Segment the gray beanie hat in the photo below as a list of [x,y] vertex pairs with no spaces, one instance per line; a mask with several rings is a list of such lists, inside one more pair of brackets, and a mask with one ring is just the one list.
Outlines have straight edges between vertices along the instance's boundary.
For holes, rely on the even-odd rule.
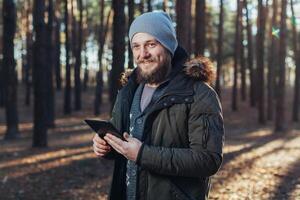
[[137,33],[141,32],[150,34],[166,48],[170,51],[173,56],[178,44],[176,37],[176,33],[172,23],[172,21],[170,17],[167,13],[160,11],[156,11],[154,12],[148,12],[141,15],[136,18],[132,23],[129,30],[129,38],[131,43],[133,36]]

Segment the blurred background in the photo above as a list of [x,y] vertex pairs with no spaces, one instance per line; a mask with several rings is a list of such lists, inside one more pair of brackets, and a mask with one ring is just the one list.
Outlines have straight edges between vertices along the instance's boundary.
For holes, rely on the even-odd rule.
[[135,67],[127,35],[129,26],[136,16],[148,11],[165,10],[174,21],[179,44],[185,48],[192,58],[202,54],[213,61],[216,73],[216,80],[212,85],[220,97],[223,108],[226,133],[223,165],[217,175],[213,177],[210,199],[300,199],[300,124],[299,120],[300,90],[300,0],[112,0],[0,0],[0,199],[107,199],[112,172],[113,162],[96,158],[91,149],[93,133],[82,121],[86,118],[108,119],[117,93],[120,88],[119,80],[121,72]]

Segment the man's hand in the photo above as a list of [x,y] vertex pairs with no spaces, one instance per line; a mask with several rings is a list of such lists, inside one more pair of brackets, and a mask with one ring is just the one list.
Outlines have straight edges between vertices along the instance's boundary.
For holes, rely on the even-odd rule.
[[136,161],[139,150],[142,144],[142,142],[135,138],[134,138],[127,133],[125,132],[123,135],[126,141],[124,141],[118,138],[111,134],[107,133],[105,137],[104,138],[116,151],[123,155],[128,159],[134,161]]
[[104,156],[111,151],[111,147],[107,144],[107,142],[99,137],[98,134],[95,134],[93,138],[93,148],[94,152],[97,156],[102,157]]

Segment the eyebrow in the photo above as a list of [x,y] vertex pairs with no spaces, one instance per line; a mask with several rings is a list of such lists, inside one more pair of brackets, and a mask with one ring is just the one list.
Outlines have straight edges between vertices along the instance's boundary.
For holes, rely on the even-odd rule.
[[[142,43],[145,44],[151,42],[159,42],[157,40],[153,39],[149,40],[148,40]],[[133,42],[132,45],[136,45],[141,43],[135,42]]]

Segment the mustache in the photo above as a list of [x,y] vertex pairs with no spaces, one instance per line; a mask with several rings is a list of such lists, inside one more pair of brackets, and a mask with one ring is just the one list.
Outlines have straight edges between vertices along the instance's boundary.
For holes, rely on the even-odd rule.
[[141,64],[149,62],[154,62],[157,60],[153,58],[148,58],[150,59],[142,59],[137,61],[137,64]]

